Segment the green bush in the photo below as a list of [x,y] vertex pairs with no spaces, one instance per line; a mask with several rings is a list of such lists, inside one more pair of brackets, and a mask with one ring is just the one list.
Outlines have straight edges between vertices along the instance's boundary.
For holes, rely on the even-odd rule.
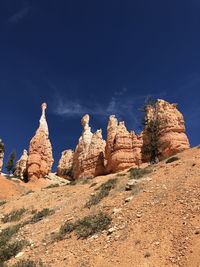
[[21,260],[19,261],[15,264],[10,267],[44,267],[43,263],[41,261],[37,262],[35,262],[31,260],[27,259],[28,260]]
[[179,160],[180,159],[176,156],[175,156],[173,157],[172,157],[166,160],[167,165],[169,163],[171,163],[175,161]]
[[2,218],[2,222],[5,223],[9,222],[18,221],[22,218],[23,215],[26,211],[26,209],[22,208],[18,210],[13,210],[13,211],[7,214]]
[[47,208],[44,209],[40,211],[35,213],[31,220],[28,222],[32,224],[37,223],[37,222],[42,220],[42,219],[55,213],[54,210],[51,210]]
[[146,175],[151,173],[152,171],[152,169],[146,168],[143,169],[139,168],[131,168],[130,170],[129,168],[130,178],[131,179],[139,179],[145,176]]
[[5,244],[4,246],[0,247],[0,264],[2,264],[6,261],[7,261],[18,254],[23,248],[24,246],[28,244],[26,241],[22,240],[20,241],[15,241],[12,243]]
[[45,187],[45,189],[49,189],[59,187],[61,185],[57,184],[50,184],[49,186]]
[[7,203],[7,201],[3,200],[4,201],[0,201],[0,206],[1,206]]
[[60,240],[64,239],[66,235],[74,231],[75,231],[78,238],[82,238],[84,239],[94,234],[102,231],[107,229],[110,224],[112,220],[111,217],[106,214],[102,212],[98,213],[100,214],[92,215],[88,216],[73,223],[66,222],[63,226],[62,225],[58,234],[57,234],[55,239]]
[[115,179],[111,179],[104,183],[99,187],[95,190],[99,191],[94,195],[92,195],[90,199],[85,205],[85,207],[89,208],[93,205],[95,205],[99,203],[102,199],[109,195],[110,190],[114,188],[116,185],[117,181],[116,177]]

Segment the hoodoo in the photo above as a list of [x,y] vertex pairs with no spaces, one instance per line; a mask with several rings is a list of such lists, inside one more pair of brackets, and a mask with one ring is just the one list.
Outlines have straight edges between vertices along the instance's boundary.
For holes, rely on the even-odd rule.
[[24,179],[26,174],[27,169],[28,155],[27,150],[23,150],[23,153],[19,160],[16,163],[14,175],[20,178],[20,179]]
[[3,150],[5,150],[3,141],[2,140],[1,138],[0,141],[0,173],[1,175],[3,165],[4,153],[5,151]]
[[94,176],[105,174],[104,160],[105,142],[102,137],[102,132],[101,130],[97,130],[94,134],[91,132],[91,128],[89,126],[89,115],[87,114],[82,118],[81,123],[83,127],[83,131],[82,135],[79,139],[79,142],[76,148],[74,155],[73,170],[73,174],[75,179],[91,177],[96,177]]
[[28,175],[28,179],[31,181],[38,180],[36,179],[42,178],[50,173],[51,171],[52,166],[53,162],[52,147],[49,138],[49,134],[48,127],[46,119],[45,112],[47,105],[46,103],[43,103],[41,107],[42,109],[42,114],[39,123],[39,127],[36,132],[35,136],[31,139],[29,149],[29,154],[27,167]]
[[72,176],[72,171],[73,161],[74,151],[70,149],[68,150],[63,151],[60,159],[58,165],[57,171],[57,175],[64,178],[71,178]]
[[137,136],[133,131],[129,132],[126,127],[124,122],[119,122],[114,115],[111,115],[109,119],[107,130],[106,156],[107,164],[107,173],[113,172],[112,173],[120,171],[130,167],[138,167],[141,162],[141,154],[142,140],[141,136]]

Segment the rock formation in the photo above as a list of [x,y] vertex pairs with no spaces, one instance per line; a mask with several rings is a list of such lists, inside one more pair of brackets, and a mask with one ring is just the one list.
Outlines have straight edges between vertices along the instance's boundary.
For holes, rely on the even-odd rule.
[[3,164],[4,154],[5,150],[3,141],[2,140],[1,138],[0,141],[0,173],[1,175]]
[[27,150],[24,150],[22,155],[18,161],[16,163],[14,175],[20,178],[20,179],[24,179],[27,171],[27,167],[28,155]]
[[72,171],[73,161],[74,151],[72,150],[66,150],[62,152],[61,159],[60,158],[57,170],[57,175],[64,178],[69,178],[69,180],[72,176]]
[[53,162],[52,147],[49,138],[49,134],[48,127],[45,115],[45,111],[47,107],[46,103],[42,103],[42,114],[40,120],[40,124],[38,130],[37,130],[35,135],[30,142],[29,150],[29,154],[27,166],[28,175],[28,179],[32,181],[42,178],[49,174],[51,170]]
[[[154,106],[147,106],[146,117],[146,121],[150,121],[157,120],[158,122],[158,159],[161,160],[183,151],[190,147],[188,139],[185,133],[185,125],[183,116],[178,110],[176,104],[171,104],[163,100],[158,99]],[[148,145],[149,141],[149,137],[148,133],[147,126],[146,126],[143,133],[143,137],[144,145]],[[144,161],[148,161],[150,156],[146,153],[143,157]]]
[[138,167],[141,162],[141,154],[142,140],[141,136],[137,136],[133,131],[129,132],[126,128],[124,122],[118,122],[114,115],[111,115],[109,119],[107,130],[106,154],[107,166],[107,172],[112,173],[120,171],[130,167]]
[[94,134],[91,132],[91,128],[89,126],[89,115],[86,114],[82,119],[81,121],[83,128],[83,132],[75,151],[74,155],[73,170],[73,174],[75,179],[91,177],[96,177],[94,176],[105,174],[104,161],[105,142],[102,137],[102,132],[101,130],[97,130]]

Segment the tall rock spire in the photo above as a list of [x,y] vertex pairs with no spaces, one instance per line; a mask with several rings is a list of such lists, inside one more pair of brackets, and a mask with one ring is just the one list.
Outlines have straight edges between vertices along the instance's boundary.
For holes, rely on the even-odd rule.
[[4,153],[5,152],[4,149],[4,144],[1,138],[0,140],[0,173],[1,175],[3,165]]
[[31,180],[36,180],[40,178],[42,178],[50,173],[52,166],[53,162],[52,147],[50,141],[48,137],[49,137],[48,125],[46,120],[45,111],[47,107],[47,103],[43,103],[41,107],[42,109],[42,113],[41,115],[39,128],[37,130],[35,136],[31,139],[29,149],[29,154],[27,167],[28,171],[28,179]]

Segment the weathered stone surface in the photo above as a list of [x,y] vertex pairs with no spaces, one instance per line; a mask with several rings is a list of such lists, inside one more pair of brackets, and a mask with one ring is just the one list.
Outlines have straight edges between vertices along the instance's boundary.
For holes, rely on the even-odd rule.
[[94,177],[105,173],[104,162],[105,141],[103,140],[102,136],[102,132],[101,130],[97,130],[94,134],[91,132],[91,128],[89,126],[89,115],[87,114],[82,118],[81,122],[83,127],[83,132],[75,151],[74,155],[73,170],[73,174],[75,179],[91,177]]
[[[176,104],[171,104],[164,100],[158,99],[155,105],[154,110],[150,105],[147,109],[147,119],[148,121],[152,120],[156,117],[159,122],[159,132],[158,136],[159,148],[159,157],[158,155],[159,160],[162,160],[183,151],[189,148],[190,146],[188,139],[185,133],[185,124],[183,116],[178,110]],[[144,144],[148,144],[148,136],[144,128],[143,136],[143,140]],[[144,161],[148,161],[148,154],[143,156]]]
[[74,151],[72,150],[66,150],[64,151],[63,151],[60,159],[59,162],[57,170],[57,175],[64,178],[71,178],[72,174],[72,169],[73,161]]
[[27,150],[24,150],[22,155],[18,161],[16,163],[14,175],[20,178],[20,179],[24,179],[24,178],[26,174],[27,169],[28,155]]
[[52,166],[53,162],[52,147],[49,138],[49,134],[48,127],[45,115],[45,111],[47,107],[46,103],[42,103],[42,114],[40,120],[40,124],[38,130],[37,130],[35,135],[30,142],[29,150],[29,154],[27,167],[28,173],[28,179],[32,181],[37,179],[42,178],[46,175],[48,175],[51,171]]
[[4,153],[4,144],[1,138],[0,140],[0,173],[1,175],[3,165]]
[[4,152],[5,148],[4,149],[4,144],[2,140],[1,138],[0,141],[0,175],[3,167]]
[[114,115],[111,115],[109,119],[107,130],[106,156],[107,164],[107,172],[117,172],[125,169],[131,167],[138,167],[141,162],[141,154],[142,140],[141,136],[137,136],[133,131],[129,132],[126,128],[124,122],[118,122]]

